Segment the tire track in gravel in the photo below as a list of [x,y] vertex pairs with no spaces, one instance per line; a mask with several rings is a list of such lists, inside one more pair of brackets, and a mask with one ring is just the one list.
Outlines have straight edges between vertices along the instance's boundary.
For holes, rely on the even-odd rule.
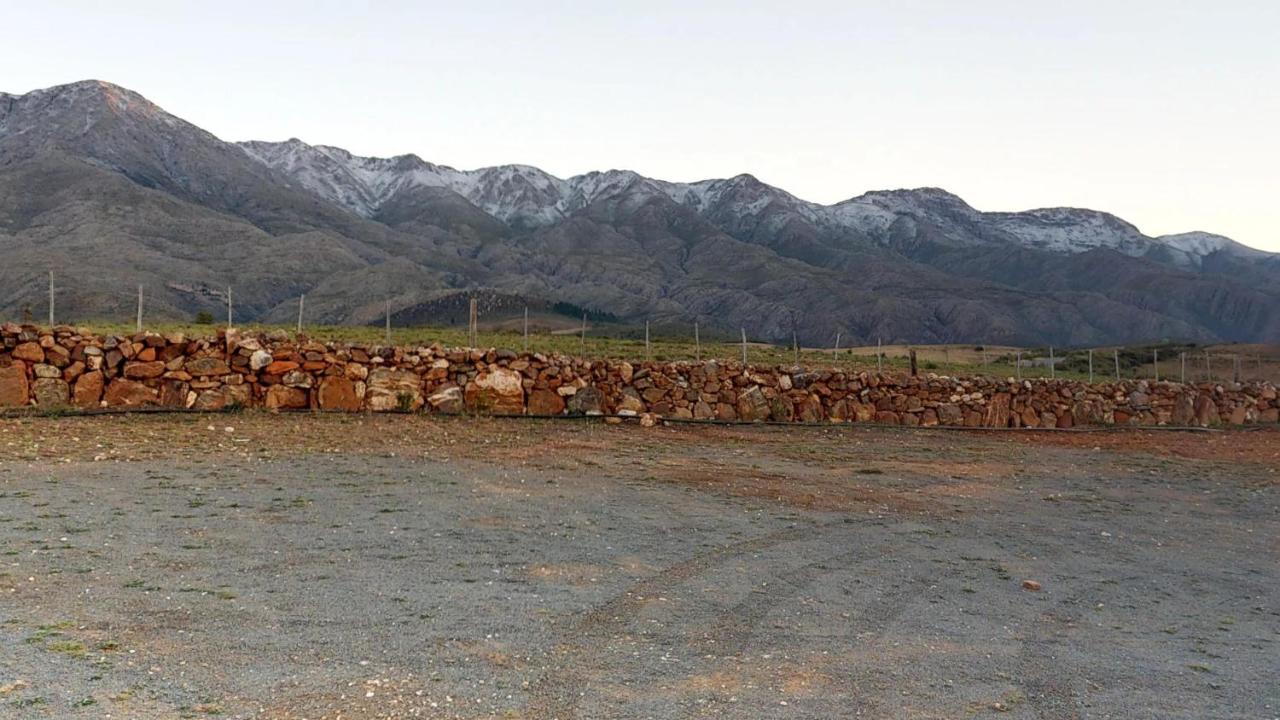
[[[528,716],[538,720],[575,720],[587,673],[583,670],[600,666],[591,660],[610,638],[627,634],[629,626],[645,606],[647,599],[663,595],[682,584],[734,560],[785,544],[821,538],[827,531],[855,521],[842,519],[818,525],[788,529],[722,547],[672,566],[635,584],[589,612],[566,633],[570,648],[562,657],[573,665],[550,668],[532,688]],[[728,641],[715,643],[716,655],[736,655],[742,652],[770,611],[841,565],[841,561],[850,560],[891,549],[894,543],[888,542],[832,554],[788,571],[775,574],[765,593],[755,592],[732,608],[719,614],[712,629],[704,634],[703,650],[709,653],[708,637],[723,637]],[[907,598],[924,578],[911,577],[849,620],[866,631],[879,629],[903,612]]]
[[727,562],[784,544],[818,537],[825,529],[846,523],[844,519],[818,525],[790,528],[717,548],[667,568],[632,585],[628,589],[590,611],[565,634],[572,648],[561,656],[570,665],[549,668],[531,690],[531,699],[528,709],[529,717],[538,720],[575,720],[585,678],[583,668],[599,666],[589,661],[591,656],[598,653],[603,643],[615,636],[625,634],[630,623],[644,607],[647,598],[658,596]]
[[1023,641],[1017,655],[1018,672],[1029,703],[1040,720],[1079,720],[1081,716],[1076,696],[1070,681],[1071,669],[1064,667],[1062,659],[1054,656],[1071,627],[1077,624],[1083,615],[1077,610],[1067,610],[1078,606],[1084,594],[1076,594],[1065,598],[1038,616],[1031,626],[1030,637]]
[[[859,560],[873,554],[901,549],[900,543],[887,542],[833,554],[789,571],[774,575],[767,592],[752,592],[749,597],[720,615],[712,629],[704,635],[700,653],[715,654],[725,659],[732,659],[743,654],[769,614],[777,607],[832,572],[842,570]],[[920,585],[928,583],[925,575],[913,574],[848,617],[847,630],[857,636],[881,630],[906,610],[909,598],[918,594]],[[687,718],[696,717],[699,709],[696,704],[686,704],[683,716]],[[869,703],[859,709],[863,712],[874,710],[878,704]]]

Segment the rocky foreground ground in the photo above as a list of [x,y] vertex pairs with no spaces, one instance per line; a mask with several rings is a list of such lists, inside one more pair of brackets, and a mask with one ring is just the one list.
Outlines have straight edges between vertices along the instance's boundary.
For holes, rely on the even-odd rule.
[[2,718],[641,718],[1271,718],[1280,713],[1280,566],[1280,432],[1220,432],[969,433],[852,426],[814,428],[611,426],[596,422],[359,415],[297,416],[247,412],[210,416],[103,416],[0,420],[0,713]]

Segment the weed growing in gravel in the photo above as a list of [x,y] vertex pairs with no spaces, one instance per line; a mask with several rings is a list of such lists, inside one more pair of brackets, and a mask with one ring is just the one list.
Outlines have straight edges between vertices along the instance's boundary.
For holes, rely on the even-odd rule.
[[83,643],[71,640],[56,640],[46,644],[45,648],[49,651],[67,655],[68,657],[81,658],[85,656],[87,651]]

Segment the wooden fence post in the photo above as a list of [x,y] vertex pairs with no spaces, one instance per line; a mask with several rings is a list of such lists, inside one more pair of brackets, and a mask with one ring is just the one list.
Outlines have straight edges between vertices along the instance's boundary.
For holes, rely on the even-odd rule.
[[138,286],[137,306],[136,315],[136,331],[141,333],[143,325],[143,285]]

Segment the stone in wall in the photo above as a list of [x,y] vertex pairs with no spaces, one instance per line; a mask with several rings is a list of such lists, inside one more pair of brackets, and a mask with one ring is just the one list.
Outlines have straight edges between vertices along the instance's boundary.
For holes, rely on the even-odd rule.
[[529,393],[528,406],[529,415],[559,415],[564,413],[567,405],[563,397],[558,393],[549,389],[534,389]]
[[142,383],[127,379],[116,379],[109,384],[104,393],[103,400],[109,406],[119,407],[156,405],[158,401],[158,392]]
[[278,384],[268,387],[264,401],[264,407],[270,410],[293,409],[303,409],[308,407],[308,396],[307,391],[299,388]]
[[30,390],[25,365],[20,362],[0,368],[0,407],[19,407],[29,405],[30,397]]
[[427,398],[427,402],[434,411],[446,414],[458,414],[463,412],[465,407],[463,390],[455,385],[449,385],[439,389]]
[[77,378],[73,387],[72,400],[73,404],[82,408],[90,408],[98,406],[103,394],[104,380],[102,372],[96,370],[83,373]]
[[355,383],[346,377],[330,375],[325,377],[320,381],[317,392],[317,400],[319,408],[323,410],[353,412],[361,409],[361,398],[357,396]]
[[32,394],[38,407],[61,407],[68,405],[69,391],[69,385],[59,377],[55,378],[42,377],[35,380],[32,386]]
[[416,373],[409,371],[378,368],[369,372],[367,383],[366,402],[368,409],[375,411],[385,411],[404,410],[415,411],[423,407],[424,401],[421,385],[421,379]]
[[496,368],[479,374],[465,387],[464,400],[467,408],[473,411],[503,415],[516,415],[523,414],[525,409],[524,394],[520,374],[507,368]]

